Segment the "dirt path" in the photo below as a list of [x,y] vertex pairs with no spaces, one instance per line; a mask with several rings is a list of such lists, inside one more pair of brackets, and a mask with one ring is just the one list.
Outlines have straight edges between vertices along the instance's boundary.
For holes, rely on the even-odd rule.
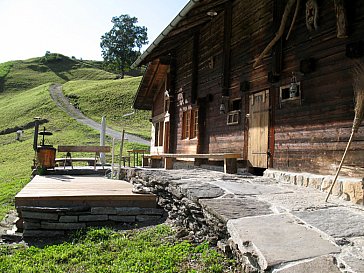
[[[77,120],[77,121],[94,129],[100,131],[101,129],[101,124],[94,121],[85,116],[82,112],[75,108],[64,95],[62,91],[62,84],[52,84],[49,89],[50,95],[53,100],[57,105],[59,107],[63,110],[70,116]],[[138,136],[126,133],[125,134],[124,139],[129,140],[127,141],[146,145],[150,145],[150,142]],[[117,139],[121,139],[121,132],[112,129],[108,127],[106,129],[106,134],[111,137]]]

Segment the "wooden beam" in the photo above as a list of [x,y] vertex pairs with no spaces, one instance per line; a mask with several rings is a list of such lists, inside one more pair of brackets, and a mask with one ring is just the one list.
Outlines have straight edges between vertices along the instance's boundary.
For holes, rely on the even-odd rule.
[[223,52],[223,95],[228,97],[229,93],[230,76],[231,54],[231,47],[232,25],[232,1],[227,1],[225,5],[224,16],[224,31]]
[[60,145],[59,147],[58,145],[58,152],[110,152],[111,150],[110,146],[64,146]]
[[192,66],[191,93],[191,103],[195,105],[198,95],[198,74],[199,54],[199,39],[200,33],[196,32],[193,37],[193,43],[192,62]]

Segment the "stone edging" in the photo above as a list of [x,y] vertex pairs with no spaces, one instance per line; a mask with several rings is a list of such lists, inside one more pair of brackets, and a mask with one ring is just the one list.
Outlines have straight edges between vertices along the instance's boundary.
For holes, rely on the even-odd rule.
[[[331,185],[334,179],[334,176],[328,175],[319,175],[308,173],[300,173],[288,172],[271,169],[267,169],[264,173],[264,177],[272,178],[282,183],[294,184],[295,185],[314,188],[324,192],[328,192]],[[358,178],[342,177],[339,176],[332,191],[332,195],[340,198],[346,201],[350,201],[356,204],[363,204],[363,192],[364,182]]]

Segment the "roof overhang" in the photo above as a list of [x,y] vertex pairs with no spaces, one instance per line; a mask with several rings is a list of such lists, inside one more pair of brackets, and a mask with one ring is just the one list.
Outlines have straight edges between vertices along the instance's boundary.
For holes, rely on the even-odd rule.
[[199,29],[207,23],[215,16],[222,12],[225,7],[225,3],[233,0],[190,0],[182,10],[162,32],[140,57],[133,63],[132,68],[143,65],[147,65],[147,69],[139,86],[134,102],[134,109],[151,110],[154,98],[160,87],[168,71],[169,64],[166,60],[172,60],[176,48],[191,38],[194,34]]
[[169,68],[169,64],[164,64],[160,59],[156,59],[149,63],[138,89],[137,94],[134,100],[134,108],[144,110],[152,110],[153,102],[155,96],[158,92],[160,88],[161,83],[162,83]]
[[186,5],[172,21],[151,44],[136,61],[132,64],[132,68],[147,64],[155,58],[169,55],[172,50],[190,37],[200,27],[210,21],[213,16],[218,14],[224,9],[224,5],[226,2],[232,0],[190,0]]

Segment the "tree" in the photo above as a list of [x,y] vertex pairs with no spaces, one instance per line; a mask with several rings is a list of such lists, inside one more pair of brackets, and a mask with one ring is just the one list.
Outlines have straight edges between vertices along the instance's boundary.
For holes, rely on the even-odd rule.
[[131,17],[128,15],[121,15],[118,17],[113,17],[111,21],[114,24],[111,30],[102,36],[100,45],[102,49],[102,56],[108,68],[115,72],[120,73],[122,77],[125,71],[129,70],[131,65],[140,55],[140,51],[142,46],[148,43],[147,28],[143,26],[137,26],[138,19],[135,17]]

